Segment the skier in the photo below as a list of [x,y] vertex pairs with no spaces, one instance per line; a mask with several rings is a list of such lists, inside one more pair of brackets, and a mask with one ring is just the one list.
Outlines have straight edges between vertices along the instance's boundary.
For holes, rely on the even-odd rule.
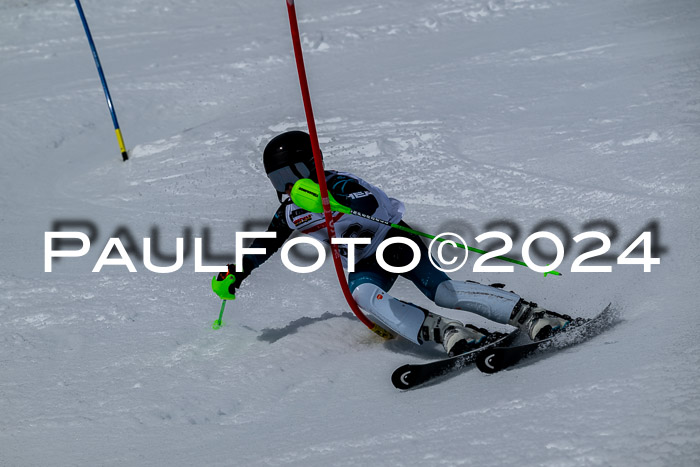
[[[565,328],[573,318],[543,309],[512,292],[505,291],[500,284],[489,286],[470,281],[464,282],[452,280],[430,262],[428,250],[420,237],[358,216],[335,213],[334,223],[338,237],[371,238],[371,244],[355,246],[355,270],[348,275],[349,287],[357,304],[381,326],[419,345],[429,341],[442,344],[448,355],[456,355],[475,349],[504,335],[441,316],[410,303],[394,298],[388,293],[399,274],[387,272],[378,264],[375,255],[378,245],[385,239],[400,236],[413,240],[420,250],[420,261],[414,269],[400,275],[414,283],[423,294],[440,307],[469,311],[496,322],[515,326],[523,330],[535,341]],[[289,196],[292,187],[298,179],[306,178],[317,181],[310,137],[303,131],[289,131],[276,136],[266,145],[263,155],[264,168],[277,193],[280,204],[267,230],[276,233],[276,238],[257,238],[249,248],[265,248],[265,255],[244,255],[241,274],[233,266],[212,279],[212,289],[223,299],[232,299],[236,290],[249,275],[277,251],[296,229],[326,243],[330,243],[323,214],[308,212],[295,205]],[[329,192],[339,203],[364,214],[408,227],[401,219],[404,212],[403,203],[386,195],[382,190],[349,173],[325,170],[326,182]],[[392,266],[404,266],[413,260],[413,250],[407,244],[393,243],[384,250],[384,258]],[[347,269],[347,249],[341,248],[341,257]]]

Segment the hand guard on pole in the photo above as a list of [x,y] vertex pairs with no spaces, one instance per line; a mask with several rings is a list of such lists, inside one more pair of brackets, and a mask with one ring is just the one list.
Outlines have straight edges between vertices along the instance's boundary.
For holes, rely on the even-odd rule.
[[235,264],[228,264],[228,271],[222,271],[217,275],[212,277],[211,285],[214,292],[223,300],[235,300],[235,290],[240,287],[242,281],[246,278],[248,274],[243,272],[234,274],[235,270]]

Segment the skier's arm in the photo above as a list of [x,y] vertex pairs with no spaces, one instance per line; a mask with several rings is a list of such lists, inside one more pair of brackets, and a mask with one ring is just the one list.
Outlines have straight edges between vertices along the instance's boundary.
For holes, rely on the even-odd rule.
[[258,267],[270,258],[284,243],[291,235],[293,231],[288,225],[285,218],[285,211],[289,201],[281,204],[271,221],[266,232],[276,232],[276,238],[256,238],[248,248],[261,248],[265,249],[265,254],[255,255],[244,255],[242,267],[243,271],[243,278],[247,277],[254,269]]
[[253,270],[262,264],[278,250],[290,236],[293,231],[288,226],[285,220],[285,209],[289,202],[282,204],[278,209],[268,227],[267,232],[276,232],[276,238],[256,238],[250,246],[252,248],[265,248],[265,254],[259,255],[244,255],[242,261],[242,272],[235,272],[236,268],[234,264],[228,264],[228,271],[220,273],[212,279],[212,290],[221,298],[225,300],[235,299],[235,292],[240,286],[243,280],[247,278]]
[[327,181],[328,189],[332,196],[341,204],[348,207],[353,210],[369,215],[374,214],[379,205],[374,195],[353,178],[344,175],[336,174]]

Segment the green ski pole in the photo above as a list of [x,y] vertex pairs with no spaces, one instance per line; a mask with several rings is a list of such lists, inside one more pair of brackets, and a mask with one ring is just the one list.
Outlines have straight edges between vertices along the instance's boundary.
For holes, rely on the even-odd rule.
[[[319,213],[323,211],[318,185],[313,181],[309,179],[300,179],[295,184],[291,191],[290,195],[294,203],[301,208],[310,212]],[[442,238],[383,220],[351,209],[337,202],[329,192],[329,199],[331,210],[362,217],[366,219],[386,225],[396,229],[441,242],[448,240]],[[460,243],[454,242],[457,247],[480,254],[486,254],[486,251],[464,245]],[[527,267],[527,263],[503,256],[498,256],[497,259]],[[545,277],[549,274],[561,276],[561,273],[556,271],[544,272]]]
[[218,319],[214,321],[213,326],[212,324],[212,329],[216,330],[220,329],[223,324],[222,319],[225,307],[227,300],[223,299],[222,302]]

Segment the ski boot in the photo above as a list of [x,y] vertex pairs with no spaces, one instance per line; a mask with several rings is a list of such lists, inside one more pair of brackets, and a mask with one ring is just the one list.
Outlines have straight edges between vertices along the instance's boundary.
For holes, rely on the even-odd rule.
[[526,333],[534,341],[545,339],[563,331],[574,319],[567,315],[563,315],[552,312],[538,306],[537,303],[525,301],[521,299],[516,305],[513,310],[508,324],[519,328]]
[[457,321],[453,321],[435,314],[428,312],[425,320],[421,329],[421,336],[424,342],[430,340],[443,345],[446,352],[450,357],[462,354],[476,349],[504,336],[503,333],[495,332],[491,333],[485,329],[474,326],[469,324],[465,325]]

